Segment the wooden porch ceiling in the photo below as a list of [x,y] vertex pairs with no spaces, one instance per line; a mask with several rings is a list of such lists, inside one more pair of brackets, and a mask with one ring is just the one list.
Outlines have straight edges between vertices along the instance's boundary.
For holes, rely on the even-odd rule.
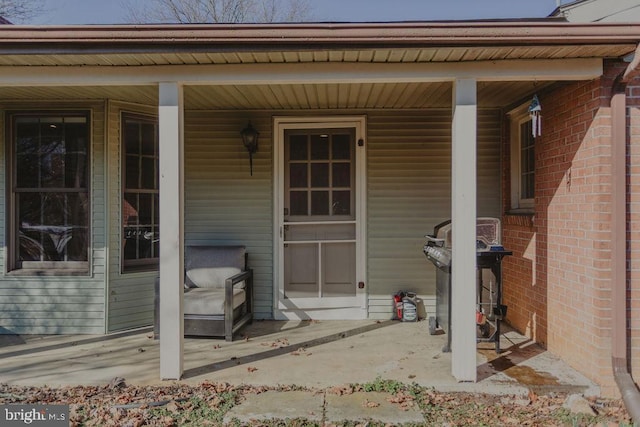
[[[447,82],[428,83],[301,84],[281,85],[236,85],[214,86],[186,86],[184,94],[186,110],[314,110],[337,109],[406,109],[449,108],[451,104],[451,84]],[[154,106],[158,104],[158,90],[156,86],[45,86],[41,87],[0,87],[0,101],[53,100],[95,100],[110,99]],[[541,83],[515,81],[517,82],[478,82],[478,106],[490,108],[509,106],[530,95],[543,87]]]

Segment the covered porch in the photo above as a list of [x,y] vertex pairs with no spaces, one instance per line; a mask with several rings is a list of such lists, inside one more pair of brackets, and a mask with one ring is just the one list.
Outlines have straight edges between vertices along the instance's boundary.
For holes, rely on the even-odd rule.
[[[156,348],[161,379],[193,378],[202,366],[188,362],[199,354],[198,345],[227,347],[225,343],[186,340],[183,336],[182,282],[185,245],[216,242],[247,245],[250,266],[256,270],[257,318],[273,318],[281,302],[282,226],[278,148],[277,118],[328,117],[327,124],[342,116],[362,118],[361,189],[355,242],[360,251],[357,274],[359,308],[366,318],[384,320],[391,316],[391,294],[401,286],[413,286],[428,300],[433,300],[433,273],[420,251],[423,236],[438,222],[450,218],[456,226],[453,243],[452,354],[438,357],[458,382],[483,380],[476,356],[475,293],[475,222],[478,215],[502,216],[500,158],[504,114],[550,84],[595,79],[603,74],[603,57],[620,57],[636,47],[623,26],[604,26],[585,40],[582,26],[567,28],[561,41],[543,25],[522,29],[518,23],[474,24],[475,36],[465,44],[446,26],[390,24],[381,28],[321,25],[281,27],[148,28],[143,37],[123,28],[62,31],[5,30],[10,36],[0,71],[0,92],[7,110],[29,107],[51,108],[54,102],[63,102],[66,108],[88,101],[104,101],[105,145],[94,166],[105,166],[103,210],[96,216],[105,230],[94,242],[107,254],[91,265],[105,268],[93,276],[105,276],[105,331],[109,331],[111,310],[119,304],[112,291],[127,293],[141,276],[124,276],[119,264],[121,239],[118,228],[106,219],[119,214],[119,138],[119,111],[135,110],[157,115],[159,133],[160,287],[161,337]],[[249,119],[261,133],[252,176],[238,133]],[[153,272],[144,276],[148,315]],[[61,40],[79,44],[57,56]],[[136,309],[123,303],[116,314],[127,315]],[[402,222],[402,228],[390,228],[391,221]],[[502,37],[495,38],[496,25],[500,26]],[[126,328],[119,323],[113,330]]]
[[[441,391],[459,391],[498,394],[517,394],[558,392],[598,395],[599,387],[539,346],[513,331],[506,331],[502,336],[503,354],[496,355],[491,345],[482,344],[475,355],[479,381],[474,384],[460,384],[448,373],[452,354],[440,352],[446,340],[446,335],[430,336],[425,322],[412,323],[368,321],[259,321],[244,329],[245,336],[233,342],[192,338],[186,339],[183,382],[196,385],[204,381],[225,382],[234,385],[293,386],[312,389],[324,389],[343,385],[373,383],[377,378],[407,383],[415,383]],[[56,387],[82,385],[106,385],[121,377],[128,385],[150,385],[162,383],[158,377],[160,346],[148,328],[102,336],[4,336],[0,338],[3,382],[9,385]]]

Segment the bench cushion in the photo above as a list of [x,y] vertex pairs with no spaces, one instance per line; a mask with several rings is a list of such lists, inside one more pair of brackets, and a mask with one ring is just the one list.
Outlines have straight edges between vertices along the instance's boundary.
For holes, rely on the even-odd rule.
[[233,267],[207,267],[205,268],[190,268],[186,273],[188,283],[192,284],[192,287],[224,289],[226,279],[230,278],[235,275],[241,273],[240,269]]
[[[224,302],[225,294],[224,289],[208,288],[191,288],[184,291],[184,315],[224,315]],[[244,289],[239,287],[234,287],[234,292],[233,305],[234,309],[246,301],[246,293]]]

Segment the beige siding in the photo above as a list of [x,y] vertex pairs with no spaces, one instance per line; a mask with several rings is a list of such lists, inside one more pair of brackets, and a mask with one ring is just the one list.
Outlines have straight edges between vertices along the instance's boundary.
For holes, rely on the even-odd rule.
[[120,142],[121,138],[121,113],[126,112],[140,114],[157,115],[157,107],[149,107],[112,101],[109,105],[108,152],[108,198],[109,214],[108,218],[109,250],[108,309],[107,325],[109,332],[153,324],[154,304],[154,280],[159,275],[157,271],[130,273],[122,273],[121,255],[122,251],[121,205],[122,196],[121,165],[122,155]]
[[[257,318],[273,318],[273,234],[272,156],[271,115],[267,113],[229,113],[210,111],[186,112],[185,119],[185,245],[222,244],[238,244],[247,246],[249,257],[249,266],[254,269],[255,314]],[[253,159],[253,177],[250,174],[248,153],[242,145],[239,131],[247,125],[248,119],[260,131],[259,148]]]
[[[376,319],[388,319],[392,314],[391,296],[400,289],[417,292],[424,300],[427,311],[433,310],[433,297],[435,293],[435,269],[423,254],[424,235],[432,232],[434,225],[450,218],[451,196],[451,112],[447,109],[432,111],[371,112],[368,116],[368,243],[369,316]],[[500,197],[499,143],[500,137],[499,111],[479,111],[478,124],[478,215],[499,217]]]
[[[91,246],[92,250],[90,275],[79,277],[37,277],[11,276],[6,273],[5,255],[6,240],[5,227],[0,227],[0,261],[2,265],[0,272],[0,334],[14,333],[25,334],[69,334],[76,333],[99,334],[105,332],[105,267],[106,263],[105,218],[104,144],[105,132],[105,109],[103,103],[89,103],[80,101],[72,103],[59,102],[49,103],[40,100],[29,103],[5,103],[0,112],[0,119],[4,125],[5,112],[32,109],[49,109],[64,108],[92,110],[91,179]],[[6,194],[5,180],[7,175],[8,160],[6,154],[5,132],[3,130],[0,152],[0,192]],[[0,214],[4,224],[7,220],[6,196],[0,199]]]
[[[450,218],[451,164],[450,146],[451,134],[450,109],[413,111],[349,111],[349,114],[367,114],[368,126],[367,150],[368,160],[368,225],[367,268],[370,318],[388,318],[392,315],[391,294],[401,289],[417,291],[423,299],[427,312],[434,312],[435,270],[423,255],[424,234],[431,232],[435,224]],[[243,244],[249,248],[250,264],[256,272],[256,310],[258,318],[272,318],[273,282],[272,226],[273,222],[272,167],[272,114],[287,116],[286,112],[239,113],[235,112],[195,111],[186,113],[185,170],[185,244]],[[499,160],[500,118],[498,110],[479,111],[478,178],[478,215],[499,216]],[[240,143],[239,132],[249,119],[261,133],[259,150],[254,161],[254,176],[250,177],[248,155]],[[344,111],[315,112],[311,115],[344,114]]]

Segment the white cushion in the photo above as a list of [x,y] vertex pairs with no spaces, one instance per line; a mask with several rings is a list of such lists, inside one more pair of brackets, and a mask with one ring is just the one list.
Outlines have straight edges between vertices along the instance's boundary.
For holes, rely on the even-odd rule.
[[240,268],[230,267],[203,267],[199,268],[192,268],[187,270],[186,274],[190,282],[200,288],[224,288],[226,279],[227,279],[241,272]]
[[[224,303],[225,295],[224,288],[220,289],[214,288],[191,288],[184,291],[184,314],[201,315],[224,315]],[[234,287],[233,307],[236,308],[246,301],[246,293],[244,289],[239,287]]]

